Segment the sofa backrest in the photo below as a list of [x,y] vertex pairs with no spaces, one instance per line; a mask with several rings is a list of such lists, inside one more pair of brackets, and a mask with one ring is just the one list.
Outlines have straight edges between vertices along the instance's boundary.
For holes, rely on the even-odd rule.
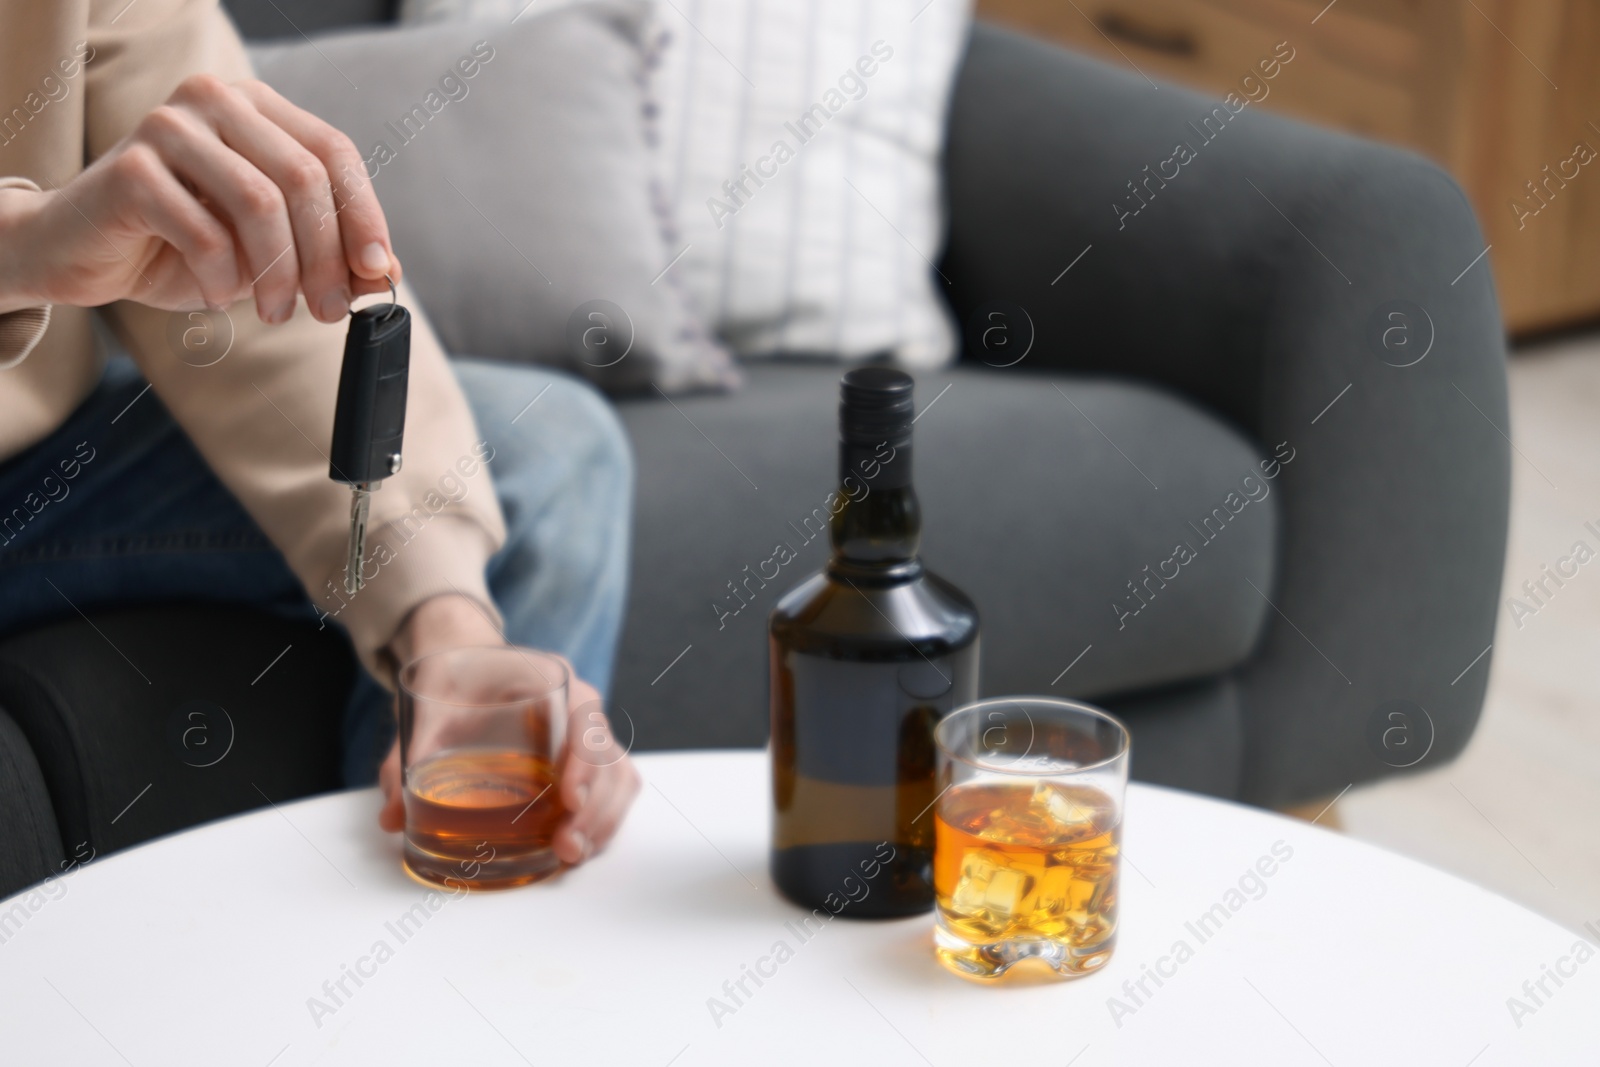
[[342,27],[391,21],[396,13],[397,0],[223,0],[223,4],[246,39],[293,37]]

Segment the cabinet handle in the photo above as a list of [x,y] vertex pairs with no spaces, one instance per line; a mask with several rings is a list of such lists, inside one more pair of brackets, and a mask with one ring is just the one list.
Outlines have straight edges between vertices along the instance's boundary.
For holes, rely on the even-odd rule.
[[1108,37],[1117,38],[1144,49],[1178,57],[1189,57],[1198,53],[1199,47],[1194,34],[1186,28],[1161,26],[1135,15],[1114,11],[1102,11],[1095,18],[1095,23]]

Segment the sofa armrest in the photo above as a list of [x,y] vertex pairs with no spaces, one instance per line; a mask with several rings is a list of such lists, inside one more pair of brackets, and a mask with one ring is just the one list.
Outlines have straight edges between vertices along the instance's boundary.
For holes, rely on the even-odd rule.
[[[1424,766],[1446,760],[1466,744],[1481,707],[1489,656],[1473,661],[1492,641],[1507,529],[1509,478],[1504,340],[1480,231],[1464,197],[1447,175],[1417,156],[1270,115],[1254,104],[1233,107],[996,28],[976,26],[952,104],[946,166],[951,235],[942,268],[956,315],[967,325],[998,302],[1027,311],[1033,350],[1007,374],[1043,365],[1154,380],[1232,419],[1270,454],[1283,441],[1296,457],[1278,478],[1282,537],[1268,625],[1256,656],[1237,676],[1246,725],[1244,798],[1269,805],[1300,801],[1385,773],[1410,758],[1369,743],[1369,724],[1389,700],[1419,704],[1410,752],[1432,745]],[[1012,357],[975,347],[971,328],[967,356],[999,365]],[[1299,73],[1279,58],[1279,83]]]
[[[9,715],[0,709],[0,826],[5,827],[3,845],[0,849],[0,898],[5,898],[39,881],[58,869],[57,864],[65,854],[46,786],[37,761],[25,737]],[[0,913],[0,945],[16,932],[15,921]]]
[[[59,828],[58,849],[102,855],[199,823],[339,787],[341,717],[356,674],[350,647],[340,634],[242,607],[193,604],[103,610],[41,627],[0,641],[0,704],[27,742]],[[0,852],[12,850],[14,826],[0,821]]]

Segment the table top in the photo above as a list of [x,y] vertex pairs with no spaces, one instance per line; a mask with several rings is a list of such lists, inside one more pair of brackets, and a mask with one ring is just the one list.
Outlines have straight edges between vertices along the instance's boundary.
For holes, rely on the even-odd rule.
[[332,795],[239,816],[97,860],[36,892],[0,903],[0,1060],[22,1064],[290,1067],[303,1064],[568,1063],[690,1067],[701,1064],[1075,1064],[1470,1065],[1595,1063],[1600,1055],[1600,961],[1576,952],[1579,936],[1487,891],[1369,845],[1271,813],[1138,784],[1127,798],[1120,945],[1104,971],[1079,980],[982,986],[946,973],[933,958],[929,917],[880,922],[814,918],[775,895],[767,875],[768,787],[766,755],[748,751],[639,756],[646,784],[630,820],[605,854],[544,884],[496,894],[433,894],[401,873],[398,838],[377,831],[374,790]]

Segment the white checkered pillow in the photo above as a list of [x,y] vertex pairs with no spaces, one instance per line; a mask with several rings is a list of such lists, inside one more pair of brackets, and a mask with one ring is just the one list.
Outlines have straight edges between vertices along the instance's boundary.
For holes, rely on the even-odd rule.
[[939,170],[947,102],[969,21],[969,0],[665,0],[659,16],[675,35],[653,80],[659,104],[663,179],[681,230],[683,284],[720,335],[741,355],[812,354],[855,358],[889,350],[910,367],[938,366],[952,359],[956,342],[934,267],[943,240]]

